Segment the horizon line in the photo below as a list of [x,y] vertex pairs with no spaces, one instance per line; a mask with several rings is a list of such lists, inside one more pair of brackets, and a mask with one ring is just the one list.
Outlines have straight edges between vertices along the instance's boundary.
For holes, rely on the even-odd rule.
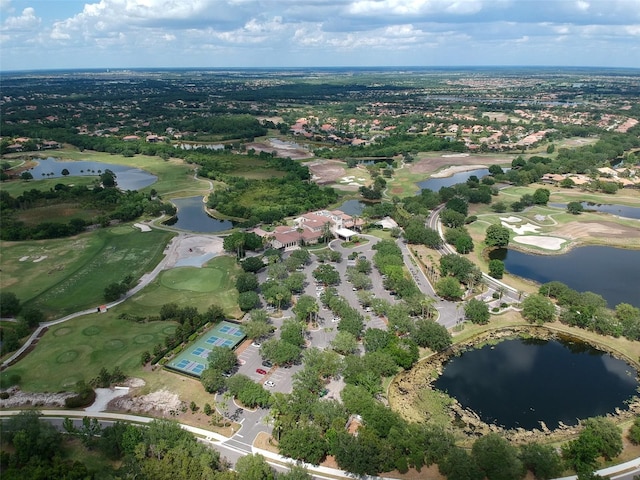
[[354,69],[358,70],[371,69],[387,70],[402,69],[419,69],[423,70],[434,69],[506,69],[510,68],[519,69],[549,69],[572,70],[640,70],[640,67],[626,66],[562,65],[501,65],[497,64],[475,65],[464,65],[394,65],[390,66],[376,65],[311,66],[219,66],[215,67],[207,66],[162,66],[158,67],[148,66],[130,67],[132,66],[112,67],[71,67],[49,68],[38,68],[6,70],[0,69],[0,74],[48,72],[95,71],[107,72],[181,70],[216,70],[220,71],[231,70],[267,70],[271,71],[278,70],[284,71],[289,70],[335,70]]

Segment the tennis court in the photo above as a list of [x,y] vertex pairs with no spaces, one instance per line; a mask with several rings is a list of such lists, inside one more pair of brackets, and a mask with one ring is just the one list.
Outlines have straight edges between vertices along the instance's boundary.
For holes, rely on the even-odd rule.
[[166,366],[170,369],[176,370],[197,377],[208,367],[208,357],[211,352],[213,347],[225,347],[233,350],[246,336],[242,330],[241,326],[228,321],[222,321],[204,333],[192,343],[185,347],[183,351],[170,362]]

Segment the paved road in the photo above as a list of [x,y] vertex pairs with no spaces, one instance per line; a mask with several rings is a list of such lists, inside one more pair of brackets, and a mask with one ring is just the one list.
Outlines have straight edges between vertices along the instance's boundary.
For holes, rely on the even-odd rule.
[[[494,278],[483,272],[482,275],[484,283],[488,285],[491,290],[501,292],[506,303],[516,303],[522,300],[526,294]],[[452,247],[444,241],[444,236],[442,226],[440,219],[440,213],[444,208],[443,204],[432,211],[427,219],[427,227],[436,230],[443,241],[442,247],[437,250],[443,255],[456,253]]]

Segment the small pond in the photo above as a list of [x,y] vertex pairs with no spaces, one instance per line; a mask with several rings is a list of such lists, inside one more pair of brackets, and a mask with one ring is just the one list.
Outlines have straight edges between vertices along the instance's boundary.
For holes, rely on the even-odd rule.
[[490,258],[503,260],[507,271],[512,274],[541,283],[557,280],[580,292],[590,291],[603,296],[611,309],[620,303],[628,303],[640,308],[640,251],[601,246],[586,246],[573,249],[566,254],[558,255],[536,255],[509,249],[498,249],[491,252]]
[[460,172],[447,177],[437,178],[432,178],[416,183],[420,189],[429,189],[437,193],[442,187],[449,187],[461,183],[465,183],[470,177],[475,175],[479,179],[489,174],[489,169],[476,169],[464,172]]
[[542,420],[550,430],[558,427],[560,422],[569,425],[576,425],[578,420],[612,413],[616,408],[625,409],[627,401],[637,393],[638,386],[637,371],[625,362],[585,344],[558,340],[512,339],[466,352],[447,361],[442,374],[434,384],[436,388],[457,399],[462,406],[476,412],[484,423],[501,425],[506,428],[540,429]]
[[203,197],[199,196],[195,197],[190,197],[174,199],[170,201],[177,206],[177,216],[170,222],[165,223],[174,227],[183,230],[205,233],[213,233],[228,230],[234,227],[233,222],[226,220],[221,220],[215,219],[207,215],[204,208]]
[[[581,202],[584,209],[588,211],[594,211],[607,213],[627,218],[636,219],[640,219],[640,207],[635,207],[612,204],[597,204],[589,202]],[[552,207],[566,209],[567,204],[563,203],[549,203],[548,205]]]
[[62,177],[62,170],[67,168],[70,176],[95,176],[96,178],[107,169],[113,171],[116,175],[117,186],[122,190],[138,190],[151,185],[156,182],[157,177],[143,170],[124,165],[112,164],[89,161],[61,161],[52,157],[46,159],[38,160],[38,165],[30,170],[35,180],[50,178],[58,178]]
[[337,209],[349,215],[354,216],[361,216],[362,212],[367,205],[366,203],[359,200],[347,200],[341,205],[337,207]]

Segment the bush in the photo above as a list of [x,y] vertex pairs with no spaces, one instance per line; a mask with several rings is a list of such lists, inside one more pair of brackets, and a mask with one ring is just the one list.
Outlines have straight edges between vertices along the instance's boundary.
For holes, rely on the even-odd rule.
[[96,397],[96,393],[91,387],[87,385],[81,380],[76,386],[77,395],[65,399],[65,407],[70,409],[86,407],[90,405],[95,401]]
[[21,380],[21,376],[17,374],[12,374],[10,375],[0,375],[0,388],[5,389],[15,385],[19,384]]

